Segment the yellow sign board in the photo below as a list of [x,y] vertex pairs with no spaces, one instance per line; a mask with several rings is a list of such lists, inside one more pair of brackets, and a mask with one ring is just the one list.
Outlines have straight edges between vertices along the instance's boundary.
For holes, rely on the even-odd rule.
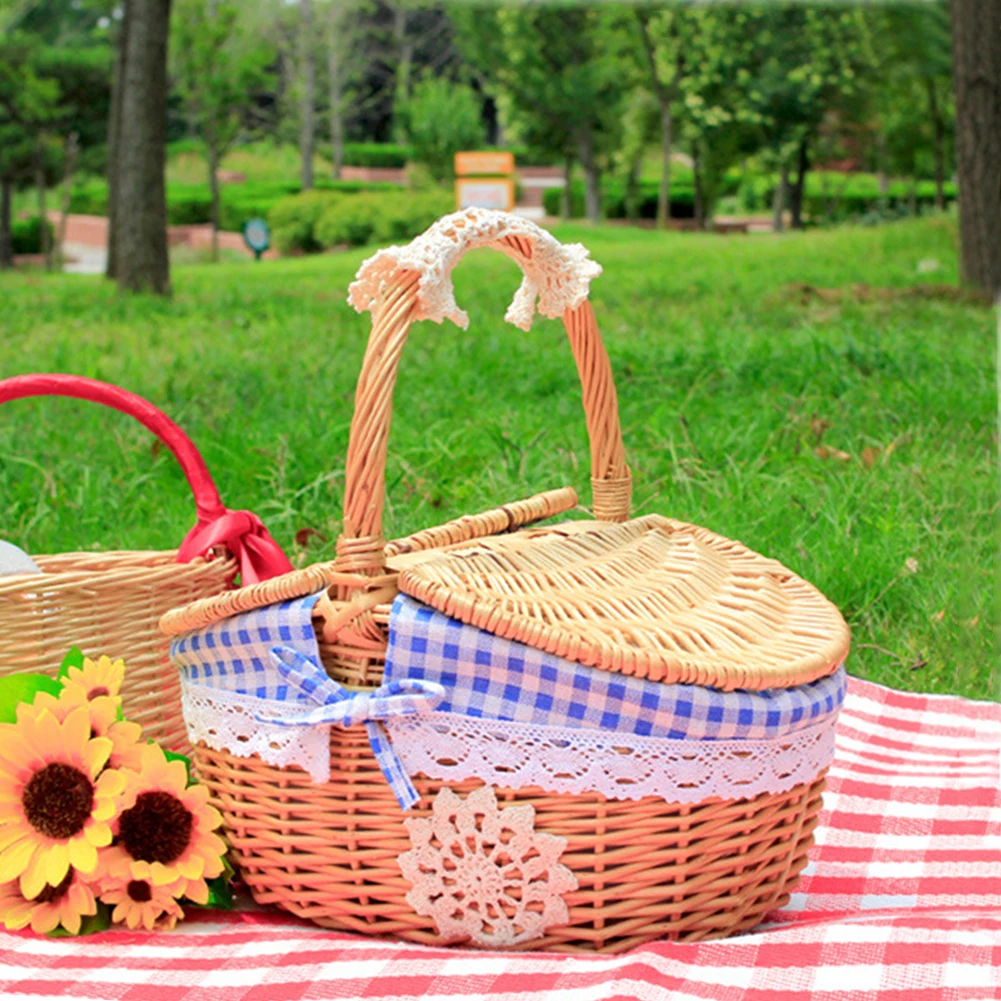
[[455,172],[458,177],[479,175],[483,176],[500,175],[512,175],[515,169],[514,156],[512,152],[502,152],[484,151],[482,152],[460,152],[455,155]]

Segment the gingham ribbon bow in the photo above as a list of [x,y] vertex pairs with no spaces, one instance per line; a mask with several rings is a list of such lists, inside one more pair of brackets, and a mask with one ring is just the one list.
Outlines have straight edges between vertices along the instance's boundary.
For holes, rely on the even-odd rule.
[[366,727],[373,752],[382,771],[403,810],[410,810],[420,798],[403,767],[381,721],[398,716],[412,715],[430,711],[444,698],[445,690],[441,684],[410,678],[395,680],[370,691],[352,692],[332,680],[312,661],[294,649],[286,647],[274,647],[270,652],[273,665],[287,682],[317,703],[318,707],[293,717],[274,717],[258,712],[254,717],[258,722],[279,726],[312,726],[329,724],[345,727],[362,724]]

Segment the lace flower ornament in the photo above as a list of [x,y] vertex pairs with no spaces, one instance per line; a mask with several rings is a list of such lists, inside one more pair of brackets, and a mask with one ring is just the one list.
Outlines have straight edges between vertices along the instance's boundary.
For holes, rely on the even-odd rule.
[[411,818],[406,820],[413,848],[399,856],[400,871],[413,886],[406,899],[418,914],[432,918],[443,940],[469,940],[480,946],[500,948],[539,938],[551,926],[566,924],[569,919],[563,894],[578,887],[576,876],[557,861],[567,846],[565,838],[534,831],[534,808],[528,804],[499,809],[494,788],[486,785],[469,794],[464,801],[446,786],[436,795],[430,819]]

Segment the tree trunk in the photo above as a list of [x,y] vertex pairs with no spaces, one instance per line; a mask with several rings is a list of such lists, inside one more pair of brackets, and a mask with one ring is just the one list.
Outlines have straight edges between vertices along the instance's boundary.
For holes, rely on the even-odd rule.
[[956,135],[961,257],[961,272],[964,280],[995,296],[1001,296],[1001,28],[998,24],[998,0],[951,0],[953,76],[956,113]]
[[564,221],[569,221],[572,217],[572,177],[574,162],[572,157],[566,156],[564,160],[564,184],[561,197],[561,216]]
[[221,205],[220,188],[218,174],[220,160],[214,134],[209,133],[206,137],[206,143],[209,174],[209,183],[211,199],[210,217],[211,225],[211,242],[210,257],[213,262],[217,262],[219,258],[219,245],[218,234],[220,226]]
[[63,248],[72,192],[72,186],[79,149],[79,138],[77,132],[72,132],[64,142],[64,158],[65,162],[59,224],[56,242],[60,259],[64,257]]
[[935,198],[935,208],[940,211],[945,209],[944,188],[944,123],[942,113],[938,102],[934,79],[928,76],[926,83],[929,105],[929,113],[932,120],[934,135],[935,180],[936,185]]
[[343,67],[343,39],[344,21],[337,0],[331,3],[330,21],[328,28],[328,64],[330,112],[331,152],[333,179],[340,180],[342,170],[344,147]]
[[120,126],[118,136],[116,218],[116,276],[121,290],[149,291],[168,296],[170,289],[165,182],[167,82],[167,54],[169,31],[170,0],[127,0],[127,23],[126,52],[121,94]]
[[51,244],[47,206],[47,190],[44,166],[44,151],[41,144],[43,139],[40,137],[36,142],[34,155],[35,179],[37,194],[37,210],[39,221],[39,227],[40,252],[45,258],[45,264],[46,270],[51,270],[53,264],[51,252]]
[[108,166],[107,170],[108,192],[108,215],[106,277],[114,280],[117,276],[117,237],[118,151],[119,147],[118,138],[121,127],[121,100],[122,84],[124,79],[129,7],[128,2],[124,6],[123,16],[118,28],[116,42],[116,57],[112,80],[111,96],[108,131]]
[[696,229],[702,230],[705,228],[705,207],[703,192],[700,149],[697,141],[693,141],[692,146],[693,179],[694,211]]
[[394,19],[393,32],[394,42],[398,51],[398,58],[394,84],[395,88],[393,113],[395,137],[400,143],[407,140],[406,130],[401,119],[400,109],[404,107],[410,95],[410,81],[413,58],[413,43],[408,34],[408,11],[405,0],[398,0],[393,6]]
[[773,232],[779,233],[784,231],[784,212],[787,199],[788,183],[788,164],[782,163],[773,198]]
[[302,79],[300,146],[301,170],[301,182],[303,190],[310,190],[314,187],[313,168],[313,159],[315,136],[314,110],[315,106],[315,69],[313,55],[313,17],[311,0],[299,0],[300,16],[299,56]]
[[13,183],[5,178],[0,180],[0,270],[6,270],[13,267],[12,224],[12,195]]
[[593,138],[590,128],[586,128],[578,134],[578,158],[585,173],[585,213],[588,220],[593,224],[600,224],[601,216],[600,187],[600,172],[595,158],[593,146]]
[[806,176],[810,167],[807,146],[807,142],[804,138],[799,147],[796,180],[789,190],[790,198],[791,228],[797,230],[803,229],[803,220],[802,215]]
[[662,166],[658,190],[657,221],[658,228],[666,229],[669,225],[670,211],[671,160],[673,136],[673,124],[670,99],[661,104],[661,116],[662,138],[661,146],[662,156]]

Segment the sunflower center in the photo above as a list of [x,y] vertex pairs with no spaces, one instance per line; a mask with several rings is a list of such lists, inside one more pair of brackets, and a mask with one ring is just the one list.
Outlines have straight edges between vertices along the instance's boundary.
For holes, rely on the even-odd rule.
[[94,787],[87,775],[73,766],[60,762],[53,762],[33,774],[22,794],[22,802],[26,819],[38,831],[48,837],[61,840],[73,837],[81,831],[90,815],[93,805]]
[[108,688],[103,686],[97,686],[89,691],[87,697],[89,702],[99,697],[109,696],[110,692]]
[[120,819],[119,834],[123,846],[133,859],[153,863],[169,864],[182,855],[189,845],[193,823],[192,813],[175,796],[160,790],[142,792],[137,798],[134,806],[123,813]]
[[149,882],[142,880],[131,880],[127,886],[127,893],[130,899],[136,902],[143,903],[150,901],[152,897],[152,892]]
[[74,875],[74,869],[70,867],[64,879],[56,886],[46,885],[40,893],[34,898],[34,902],[39,903],[51,903],[60,900],[68,891],[73,881]]

